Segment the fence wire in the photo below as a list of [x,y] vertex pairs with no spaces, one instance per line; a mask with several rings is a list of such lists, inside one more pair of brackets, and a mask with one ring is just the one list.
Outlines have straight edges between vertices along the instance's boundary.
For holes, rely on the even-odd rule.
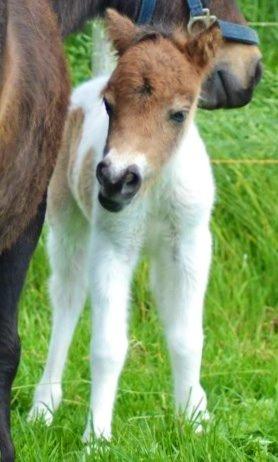
[[248,24],[253,27],[278,27],[278,22],[249,22]]
[[278,165],[278,159],[211,159],[211,163],[217,165],[254,165],[269,166]]

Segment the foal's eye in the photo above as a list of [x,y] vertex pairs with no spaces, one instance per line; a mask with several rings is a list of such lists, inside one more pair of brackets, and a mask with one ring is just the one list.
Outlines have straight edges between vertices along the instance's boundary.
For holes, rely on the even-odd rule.
[[112,115],[113,111],[113,107],[111,103],[105,98],[103,99],[106,111],[109,117]]
[[180,124],[184,123],[187,114],[186,111],[179,111],[175,112],[171,112],[170,115],[170,120],[176,123],[176,124]]

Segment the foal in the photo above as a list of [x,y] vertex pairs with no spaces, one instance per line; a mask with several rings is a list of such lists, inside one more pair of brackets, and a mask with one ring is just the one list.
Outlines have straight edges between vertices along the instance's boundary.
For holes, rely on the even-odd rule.
[[151,283],[165,330],[173,368],[175,401],[177,409],[183,411],[190,418],[206,411],[206,396],[200,384],[200,371],[203,339],[202,328],[203,299],[207,283],[211,251],[209,223],[214,197],[214,185],[207,153],[196,128],[192,122],[202,82],[211,65],[220,41],[218,30],[215,26],[195,37],[188,39],[178,32],[168,36],[154,30],[137,27],[128,19],[109,9],[107,15],[108,31],[119,55],[118,65],[110,79],[100,78],[84,84],[74,92],[64,137],[64,142],[50,186],[48,200],[48,215],[50,227],[48,247],[52,269],[50,292],[53,309],[53,329],[46,368],[36,391],[30,419],[41,415],[49,425],[60,403],[62,395],[61,387],[62,373],[74,330],[89,290],[93,300],[92,379],[91,408],[84,437],[85,442],[91,439],[92,428],[96,437],[110,438],[112,415],[118,380],[125,360],[128,346],[127,332],[129,291],[132,274],[142,246],[151,257]]

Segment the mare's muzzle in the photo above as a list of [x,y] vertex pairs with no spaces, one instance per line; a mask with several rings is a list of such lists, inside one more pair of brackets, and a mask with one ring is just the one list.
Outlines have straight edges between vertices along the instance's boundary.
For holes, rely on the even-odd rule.
[[252,98],[254,88],[261,80],[263,72],[263,69],[260,58],[255,64],[248,84],[245,88],[237,77],[225,67],[217,66],[211,75],[206,80],[202,88],[201,97],[199,101],[199,107],[207,109],[230,108],[234,108],[241,107],[249,103]]

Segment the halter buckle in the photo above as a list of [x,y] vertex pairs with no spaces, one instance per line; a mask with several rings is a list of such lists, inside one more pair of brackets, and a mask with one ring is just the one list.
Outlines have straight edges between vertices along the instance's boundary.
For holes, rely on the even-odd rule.
[[194,35],[194,26],[199,23],[201,26],[201,30],[205,30],[207,29],[213,24],[217,21],[217,17],[215,15],[211,15],[209,9],[203,7],[202,11],[202,15],[197,15],[195,16],[191,15],[190,18],[187,28],[190,35]]

